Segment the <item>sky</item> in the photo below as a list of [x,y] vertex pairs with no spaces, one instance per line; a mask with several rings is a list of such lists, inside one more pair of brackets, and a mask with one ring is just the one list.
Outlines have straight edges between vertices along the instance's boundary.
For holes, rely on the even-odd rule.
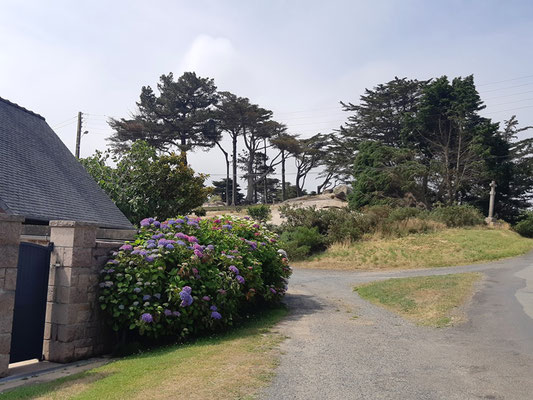
[[[479,91],[487,107],[482,113],[496,121],[503,121],[515,114],[522,126],[533,124],[533,1],[454,0],[442,1],[381,0],[363,1],[268,0],[186,1],[76,1],[0,0],[0,96],[43,115],[70,150],[74,152],[77,111],[85,113],[80,156],[85,157],[105,148],[111,131],[106,122],[109,117],[126,117],[135,112],[141,86],[155,87],[160,76],[172,72],[176,77],[187,71],[194,71],[200,76],[213,78],[219,90],[230,91],[274,112],[274,119],[287,125],[291,133],[307,137],[319,132],[329,133],[344,123],[348,114],[342,111],[339,101],[356,103],[364,90],[398,77],[425,79],[446,75],[451,78],[473,74]],[[188,157],[195,171],[210,174],[213,180],[226,176],[223,154],[216,148],[208,152],[198,151]],[[306,185],[308,190],[316,188],[318,171],[313,171]],[[294,182],[294,168],[289,161],[288,180]]]

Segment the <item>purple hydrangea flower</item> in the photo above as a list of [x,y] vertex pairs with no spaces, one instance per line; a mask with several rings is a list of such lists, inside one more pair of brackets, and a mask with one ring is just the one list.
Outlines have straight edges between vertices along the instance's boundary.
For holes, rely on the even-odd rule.
[[161,224],[159,221],[155,221],[153,222],[154,226],[159,228]]
[[241,284],[244,284],[245,280],[241,275],[237,275],[236,277],[237,281]]
[[193,289],[189,286],[184,286],[182,289],[182,291],[187,292],[185,293],[191,294],[192,290]]
[[206,247],[209,251],[213,251],[214,250],[214,246],[213,245],[209,245]]
[[107,273],[110,274],[114,272],[115,272],[115,270],[111,268],[107,270]]
[[158,299],[162,298],[161,297],[161,294],[157,293],[152,296]]
[[245,216],[244,219],[246,220],[250,220],[250,217],[249,216]]
[[179,311],[173,311],[172,314],[173,316],[178,317],[181,315]]
[[156,258],[152,256],[148,256],[144,259],[148,262],[153,262],[155,259]]
[[169,225],[165,223],[161,224],[161,225],[160,229],[165,230],[169,228]]
[[224,295],[228,292],[227,291],[223,289],[219,289],[218,292],[223,295]]
[[106,263],[109,264],[119,264],[119,261],[117,260],[110,260]]
[[211,311],[217,311],[217,307],[214,305],[213,304],[210,308]]
[[180,218],[176,220],[176,223],[181,224],[185,223],[186,222],[182,219]]
[[198,250],[194,250],[194,254],[199,258],[202,258],[203,257],[203,253],[202,252]]
[[153,318],[151,314],[149,313],[145,313],[141,315],[141,320],[146,323],[150,323],[153,322]]
[[188,238],[189,237],[185,234],[181,232],[179,232],[174,235],[176,238],[183,239],[187,240]]
[[141,288],[136,287],[136,288],[133,289],[134,293],[138,293],[137,294],[141,292]]
[[102,288],[106,287],[105,286],[105,284],[106,283],[103,282],[99,283],[99,287]]
[[150,223],[150,224],[154,222],[155,220],[155,219],[151,217],[149,218],[148,219]]
[[169,243],[165,245],[165,248],[168,249],[174,249],[174,246],[171,244]]
[[167,309],[165,309],[164,312],[165,316],[167,316],[167,317],[172,315],[172,314],[171,310]]
[[274,288],[270,288],[270,291],[274,294],[278,293],[277,292]]
[[210,301],[210,297],[208,296],[204,296],[201,298],[205,301]]
[[215,311],[214,311],[211,313],[211,317],[214,319],[218,320],[222,318],[221,314],[219,312]]
[[222,228],[229,230],[231,230],[233,228],[232,225],[226,224],[221,226],[223,227]]
[[126,244],[122,245],[119,249],[119,250],[130,251],[133,249],[133,246],[129,244]]
[[140,250],[139,253],[139,255],[144,256],[146,256],[147,255],[147,251],[143,250]]
[[185,243],[183,241],[179,240],[176,242],[179,246],[185,246]]
[[230,271],[237,275],[239,274],[239,271],[237,267],[233,265],[230,265],[229,268]]
[[151,223],[149,219],[150,218],[146,218],[140,221],[140,226],[142,227],[146,227],[150,225]]
[[151,296],[149,295],[144,295],[143,297],[143,301],[145,301],[150,300]]
[[198,241],[198,239],[194,236],[190,236],[186,239],[191,243],[197,243]]
[[191,295],[186,292],[181,291],[183,292],[180,293],[180,297],[182,301],[181,304],[182,307],[186,307],[191,305],[192,304],[194,300]]
[[151,249],[156,247],[156,245],[153,241],[152,243],[148,243],[146,246],[146,248]]

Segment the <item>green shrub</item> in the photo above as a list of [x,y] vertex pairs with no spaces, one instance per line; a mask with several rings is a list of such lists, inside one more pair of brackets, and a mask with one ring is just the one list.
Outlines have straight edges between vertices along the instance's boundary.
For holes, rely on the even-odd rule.
[[436,221],[444,223],[448,227],[458,227],[479,225],[484,223],[484,218],[480,211],[476,208],[470,205],[457,205],[455,206],[439,207],[431,211],[429,218],[430,218]]
[[256,205],[247,207],[247,213],[249,216],[257,221],[264,222],[268,221],[271,217],[271,211],[269,206],[265,204],[259,204],[261,205]]
[[401,207],[392,210],[389,214],[387,218],[388,222],[403,221],[412,218],[419,218],[424,215],[425,211],[421,209],[412,207]]
[[520,221],[514,226],[514,230],[521,235],[525,237],[533,238],[533,212],[526,212],[522,217]]
[[205,209],[206,208],[200,207],[196,208],[193,211],[194,214],[199,217],[206,216],[207,213]]
[[288,260],[278,253],[277,236],[254,222],[243,218],[225,216],[219,219],[211,218],[204,219],[183,217],[160,222],[152,218],[141,221],[141,228],[134,242],[126,242],[101,271],[99,302],[107,314],[114,330],[132,330],[151,337],[167,336],[182,337],[219,329],[232,323],[247,312],[255,309],[262,304],[278,302],[286,291],[288,279],[291,273]]
[[325,250],[325,241],[323,236],[318,231],[317,227],[311,228],[300,226],[284,231],[280,238],[286,251],[291,259],[302,259],[318,251]]

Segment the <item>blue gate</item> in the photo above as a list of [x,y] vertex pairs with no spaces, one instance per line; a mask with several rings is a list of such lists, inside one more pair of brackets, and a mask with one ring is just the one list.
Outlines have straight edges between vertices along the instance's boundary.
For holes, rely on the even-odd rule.
[[17,279],[14,308],[12,335],[10,354],[10,363],[33,359],[42,359],[42,355],[48,283],[50,260],[50,254],[53,244],[46,247],[30,243],[20,243],[18,264]]

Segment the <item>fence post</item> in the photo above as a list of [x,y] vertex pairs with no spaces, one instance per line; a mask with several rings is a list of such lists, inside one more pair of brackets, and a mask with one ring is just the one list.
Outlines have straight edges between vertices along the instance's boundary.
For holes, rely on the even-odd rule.
[[50,221],[50,241],[54,243],[54,249],[51,256],[51,265],[43,351],[46,359],[55,362],[67,362],[83,358],[93,354],[93,339],[89,335],[87,322],[91,320],[93,311],[89,299],[90,292],[97,286],[97,279],[92,272],[94,262],[93,253],[96,243],[97,226],[95,224],[71,221]]
[[0,214],[0,323],[0,377],[7,376],[10,354],[12,325],[17,275],[17,271],[20,237],[23,217],[4,214]]

